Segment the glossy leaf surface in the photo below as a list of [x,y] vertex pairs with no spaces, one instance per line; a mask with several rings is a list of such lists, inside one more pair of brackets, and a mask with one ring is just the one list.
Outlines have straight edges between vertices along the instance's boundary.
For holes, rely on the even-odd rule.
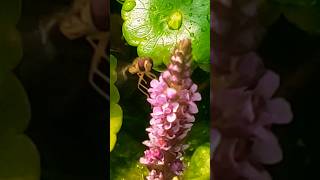
[[182,39],[187,38],[191,39],[193,51],[192,52],[195,62],[199,64],[210,64],[210,0],[179,0],[175,1],[169,0],[126,0],[122,8],[122,18],[124,19],[123,30],[123,34],[128,43],[133,46],[138,46],[137,52],[139,56],[144,56],[151,57],[154,62],[154,69],[161,70],[164,64],[168,64],[170,57],[170,55],[177,42]]

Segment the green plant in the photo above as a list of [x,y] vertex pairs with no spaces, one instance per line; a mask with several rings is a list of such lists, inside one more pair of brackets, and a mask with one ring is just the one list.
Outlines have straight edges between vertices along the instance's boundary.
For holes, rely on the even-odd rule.
[[22,46],[20,34],[15,27],[18,21],[20,16],[21,0],[13,0],[9,1],[1,1],[0,6],[0,180],[11,180],[15,179],[24,180],[36,180],[40,179],[40,161],[38,152],[34,144],[27,136],[23,134],[28,125],[31,115],[30,105],[25,91],[21,83],[11,71],[18,65],[21,60],[22,54]]
[[176,43],[185,38],[191,39],[192,43],[192,53],[195,64],[197,64],[204,69],[208,69],[210,62],[210,0],[199,0],[195,1],[191,0],[178,0],[174,1],[168,0],[126,0],[123,5],[121,14],[124,20],[123,29],[123,35],[128,43],[133,46],[137,46],[137,51],[139,56],[151,57],[154,62],[154,69],[161,71],[169,62],[171,53]]
[[110,152],[112,151],[114,147],[117,140],[117,134],[121,128],[123,115],[122,110],[118,103],[120,98],[120,96],[117,88],[114,83],[117,81],[117,75],[116,71],[117,63],[117,59],[112,55],[111,54],[110,61]]

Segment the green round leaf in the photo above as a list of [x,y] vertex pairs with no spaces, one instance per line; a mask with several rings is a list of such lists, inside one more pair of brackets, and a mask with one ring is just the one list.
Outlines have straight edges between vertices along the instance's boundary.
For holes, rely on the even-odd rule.
[[207,143],[206,144],[199,146],[196,150],[192,156],[190,163],[190,165],[186,172],[185,177],[186,180],[210,180],[210,145],[211,144]]
[[40,180],[40,162],[39,155],[36,148],[32,142],[27,136],[23,135],[18,135],[8,134],[0,137],[0,180]]
[[118,104],[112,103],[110,105],[110,132],[117,133],[120,129],[121,128],[123,115],[121,107]]
[[12,73],[8,73],[0,84],[0,135],[9,132],[15,132],[19,133],[23,132],[26,128],[31,117],[30,107],[28,99],[23,87],[19,81]]
[[21,60],[22,56],[22,44],[20,34],[15,27],[11,26],[13,27],[0,28],[0,65],[2,69],[6,69],[11,70],[17,66]]
[[178,0],[174,1],[170,0],[126,0],[122,8],[122,17],[124,20],[123,29],[123,34],[128,43],[133,46],[138,46],[137,50],[139,56],[144,56],[151,57],[154,62],[154,68],[159,71],[164,64],[168,64],[172,51],[177,42],[188,37],[192,42],[192,54],[195,61],[200,64],[210,64],[210,0]]
[[117,103],[119,102],[120,96],[119,92],[117,88],[114,84],[110,84],[110,103]]
[[1,29],[2,29],[4,25],[16,25],[20,17],[21,7],[21,0],[4,0],[0,1],[0,25]]
[[116,135],[120,129],[121,128],[123,115],[121,107],[117,104],[113,103],[110,103],[110,152],[112,151],[115,145],[117,139]]

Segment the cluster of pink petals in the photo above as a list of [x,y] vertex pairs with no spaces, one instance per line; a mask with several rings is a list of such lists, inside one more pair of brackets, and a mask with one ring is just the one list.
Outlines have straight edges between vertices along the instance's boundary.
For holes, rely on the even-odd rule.
[[290,106],[286,100],[282,98],[274,97],[273,96],[279,86],[280,82],[279,76],[273,72],[264,68],[262,61],[255,53],[251,52],[244,55],[231,58],[230,61],[224,61],[223,64],[215,64],[213,75],[212,114],[213,122],[212,137],[215,144],[215,152],[212,160],[214,179],[223,180],[268,180],[272,179],[268,172],[263,167],[264,164],[273,164],[282,160],[282,151],[277,139],[271,131],[272,124],[286,124],[290,122],[293,117]]
[[161,179],[172,179],[172,177],[181,175],[184,169],[182,158],[184,151],[188,146],[184,145],[183,141],[190,130],[195,119],[194,115],[199,111],[194,101],[201,101],[201,96],[197,91],[197,85],[193,83],[190,78],[191,52],[191,45],[189,40],[183,40],[177,46],[171,59],[171,63],[168,67],[168,69],[161,74],[158,81],[155,79],[150,82],[150,90],[149,88],[150,97],[148,101],[151,105],[153,109],[151,115],[150,126],[146,130],[149,136],[149,140],[142,142],[149,148],[144,152],[144,156],[140,160],[141,163],[147,165],[150,170],[150,175],[146,178],[150,180]]

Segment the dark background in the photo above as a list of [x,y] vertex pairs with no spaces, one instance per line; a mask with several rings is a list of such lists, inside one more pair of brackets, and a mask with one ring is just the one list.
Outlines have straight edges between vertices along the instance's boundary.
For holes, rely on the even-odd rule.
[[47,18],[57,10],[66,8],[73,1],[65,0],[23,0],[22,11],[18,29],[21,33],[23,42],[23,57],[22,62],[16,70],[17,75],[27,91],[32,110],[32,118],[26,133],[32,140],[35,144],[40,154],[41,162],[41,179],[46,180],[103,180],[107,179],[107,154],[109,146],[108,143],[108,130],[109,106],[106,100],[105,100],[92,89],[88,82],[88,76],[91,58],[93,51],[91,47],[83,37],[72,41],[66,38],[61,34],[55,25],[48,34],[49,38],[47,44],[41,44],[41,38],[39,28],[39,21]]

